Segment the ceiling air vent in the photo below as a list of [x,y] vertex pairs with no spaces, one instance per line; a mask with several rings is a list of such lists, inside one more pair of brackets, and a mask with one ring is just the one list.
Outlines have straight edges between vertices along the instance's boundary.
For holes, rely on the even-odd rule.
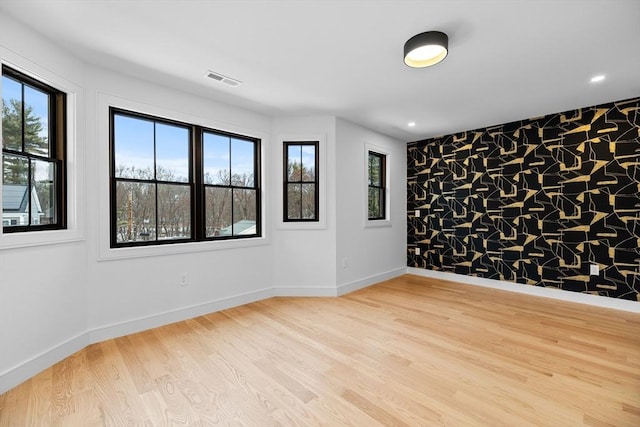
[[212,71],[208,71],[207,77],[208,77],[219,82],[224,83],[230,86],[236,87],[240,85],[242,82],[238,80],[228,77],[216,72]]

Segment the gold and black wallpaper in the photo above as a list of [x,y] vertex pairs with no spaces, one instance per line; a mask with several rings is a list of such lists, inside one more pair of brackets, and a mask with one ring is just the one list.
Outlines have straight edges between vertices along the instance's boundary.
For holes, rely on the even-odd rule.
[[[640,301],[640,98],[597,106],[409,143],[407,179],[408,191],[408,266],[474,276]],[[599,273],[591,276],[590,269],[593,264],[598,265]]]

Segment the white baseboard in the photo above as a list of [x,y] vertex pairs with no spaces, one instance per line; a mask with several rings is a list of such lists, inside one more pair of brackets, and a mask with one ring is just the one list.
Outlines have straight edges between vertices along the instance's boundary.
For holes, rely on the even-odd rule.
[[346,294],[372,285],[376,283],[391,279],[402,275],[406,273],[406,267],[401,267],[381,273],[377,274],[361,279],[343,284],[337,286],[337,296],[341,296]]
[[91,344],[169,324],[234,307],[265,299],[274,296],[273,288],[264,289],[215,300],[154,315],[143,317],[93,329],[70,339],[16,366],[0,373],[0,394],[5,392],[73,354]]
[[407,267],[405,273],[433,278],[486,287],[537,296],[607,308],[615,309],[629,312],[640,313],[640,303],[635,301],[618,299],[583,293],[567,291],[558,289],[538,286],[534,286],[472,276],[469,276],[446,272]]
[[264,289],[222,298],[191,306],[168,311],[163,313],[147,316],[93,329],[89,331],[89,339],[90,343],[95,343],[135,333],[207,314],[268,298],[274,296],[272,287]]
[[88,337],[88,333],[83,333],[72,338],[12,368],[0,373],[0,394],[2,394],[62,360],[66,358],[89,345]]
[[276,286],[274,289],[274,296],[283,297],[333,297],[337,296],[336,287],[308,286],[297,287],[291,286]]

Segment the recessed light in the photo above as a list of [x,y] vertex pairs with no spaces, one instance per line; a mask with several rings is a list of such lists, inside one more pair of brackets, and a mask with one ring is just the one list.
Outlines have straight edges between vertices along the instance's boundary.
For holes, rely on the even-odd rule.
[[603,81],[605,79],[605,75],[599,75],[592,77],[590,81],[591,83],[595,83]]
[[406,125],[409,127],[413,127],[417,124],[414,122],[410,122]]

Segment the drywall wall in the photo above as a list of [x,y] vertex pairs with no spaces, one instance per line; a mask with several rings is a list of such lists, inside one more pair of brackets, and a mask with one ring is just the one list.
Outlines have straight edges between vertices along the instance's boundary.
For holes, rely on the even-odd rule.
[[[407,266],[480,277],[640,301],[640,99],[632,99],[415,142],[408,144],[408,233]],[[594,275],[589,274],[592,264],[600,271]]]
[[[254,137],[261,138],[263,154],[269,153],[271,120],[263,116],[217,103],[192,95],[146,82],[127,75],[87,66],[87,155],[88,169],[98,173],[87,174],[88,193],[94,195],[88,207],[88,217],[95,220],[88,231],[89,247],[88,331],[95,331],[93,339],[99,339],[118,333],[129,333],[137,322],[139,328],[165,323],[167,313],[176,312],[175,318],[193,313],[210,312],[211,308],[222,301],[243,301],[260,299],[271,286],[272,259],[269,236],[250,241],[193,243],[152,248],[127,248],[109,249],[109,139],[108,108],[113,106]],[[263,175],[263,194],[268,194],[270,189]],[[187,286],[180,286],[181,274],[187,274]],[[263,165],[269,165],[269,155],[263,155]],[[266,204],[262,209],[267,218],[269,213]],[[263,171],[268,171],[271,167],[263,167]]]
[[[269,223],[273,239],[273,252],[274,286],[278,295],[336,295],[336,269],[335,262],[336,240],[336,229],[335,176],[336,172],[335,149],[335,117],[329,116],[317,117],[276,117],[273,122],[273,143],[270,154],[273,161],[272,165],[271,198],[273,215]],[[284,176],[283,167],[283,141],[319,141],[319,190],[320,194],[319,219],[318,223],[284,223],[282,197]]]
[[[70,192],[76,196],[70,201],[69,210],[72,219],[71,230],[39,233],[39,236],[0,235],[0,392],[49,365],[50,361],[67,355],[86,345],[84,334],[86,327],[87,267],[86,244],[84,237],[84,200],[83,183],[76,179]],[[70,93],[76,113],[68,129],[71,138],[78,138],[83,131],[84,111],[82,63],[67,52],[0,14],[0,53],[3,63],[34,74],[48,83],[76,93]],[[81,146],[69,161],[75,171],[84,171],[84,154]],[[48,359],[40,356],[48,353],[54,356]]]
[[[374,132],[343,119],[338,119],[336,123],[336,191],[337,245],[336,249],[337,285],[341,292],[355,289],[399,274],[404,271],[405,263],[406,232],[406,145],[397,140]],[[387,199],[387,221],[367,221],[367,173],[366,162],[368,149],[386,154],[388,178]]]

